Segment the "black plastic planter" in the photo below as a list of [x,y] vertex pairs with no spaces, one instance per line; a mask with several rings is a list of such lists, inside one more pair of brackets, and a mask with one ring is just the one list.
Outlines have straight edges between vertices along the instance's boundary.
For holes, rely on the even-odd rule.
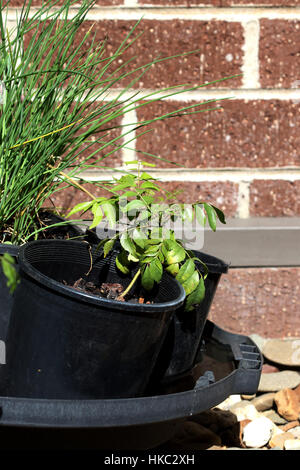
[[[228,269],[228,264],[221,260],[213,256],[198,251],[194,251],[195,256],[205,263],[209,272],[205,281],[205,297],[203,301],[190,312],[184,312],[184,305],[178,309],[173,317],[158,361],[157,362],[158,366],[154,373],[159,377],[162,373],[164,366],[166,367],[163,377],[166,384],[170,381],[177,380],[180,376],[193,367],[205,325],[216,290],[222,274],[227,273]],[[200,262],[196,262],[198,268],[202,271],[204,271]]]
[[171,439],[186,419],[192,419],[202,412],[216,406],[232,394],[245,394],[250,395],[256,393],[261,374],[263,359],[258,348],[249,337],[228,332],[215,325],[208,320],[204,330],[200,357],[195,358],[197,363],[189,374],[194,380],[185,383],[181,390],[174,389],[172,393],[134,398],[94,400],[62,400],[17,398],[12,395],[0,395],[0,431],[1,449],[51,450],[80,449],[142,450],[156,448],[156,454],[160,449],[156,447]]
[[[9,318],[13,302],[13,295],[11,295],[7,286],[7,282],[0,265],[0,340],[5,340]],[[56,239],[71,238],[77,238],[84,237],[84,231],[71,223],[68,223],[57,227],[48,228],[41,232],[50,238],[52,237]],[[45,225],[49,226],[56,223],[65,222],[67,221],[65,219],[45,209],[40,215]],[[17,263],[19,248],[17,245],[12,245],[4,243],[0,243],[0,254],[8,253],[14,257]],[[18,270],[18,266],[16,262],[16,267]]]
[[153,296],[153,303],[148,305],[110,300],[76,290],[62,283],[72,283],[90,270],[92,256],[93,266],[86,279],[93,282],[118,282],[127,286],[130,279],[116,271],[112,256],[106,260],[85,242],[58,240],[44,240],[29,243],[20,247],[19,262],[21,281],[15,293],[7,337],[6,366],[1,368],[2,393],[17,397],[57,399],[87,399],[133,397],[142,395],[146,389],[173,313],[184,302],[185,294],[180,284],[166,273]]

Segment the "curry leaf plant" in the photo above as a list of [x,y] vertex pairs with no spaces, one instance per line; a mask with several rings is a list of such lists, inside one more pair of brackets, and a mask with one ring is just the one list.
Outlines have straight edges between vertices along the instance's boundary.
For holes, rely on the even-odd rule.
[[135,273],[127,288],[119,295],[118,300],[123,300],[140,277],[142,287],[147,291],[151,291],[156,283],[160,281],[164,271],[168,272],[182,284],[186,294],[185,310],[190,311],[203,300],[205,293],[205,279],[208,273],[207,267],[192,251],[185,248],[183,242],[175,237],[175,232],[169,222],[184,221],[188,218],[191,222],[195,217],[203,227],[207,221],[211,229],[215,232],[218,219],[222,223],[226,223],[224,214],[220,209],[208,203],[200,201],[187,205],[176,202],[172,203],[173,195],[162,189],[157,181],[148,173],[141,170],[141,165],[148,165],[148,162],[129,162],[138,164],[136,172],[125,175],[111,183],[106,183],[106,189],[112,194],[107,197],[103,196],[94,198],[78,204],[70,211],[69,216],[79,212],[84,213],[90,209],[94,217],[89,228],[94,228],[106,219],[112,229],[115,228],[115,235],[100,242],[98,247],[102,246],[104,258],[109,254],[118,240],[121,247],[116,257],[116,266],[123,274]]
[[[96,41],[96,35],[92,27],[82,37],[78,38],[81,27],[94,2],[89,0],[77,3],[66,0],[62,5],[58,0],[41,2],[42,6],[31,9],[32,0],[25,1],[16,21],[16,26],[12,32],[8,30],[7,14],[9,2],[1,2],[0,27],[0,183],[0,241],[9,240],[14,243],[20,244],[37,237],[41,227],[38,214],[41,207],[56,192],[74,185],[74,180],[82,171],[96,166],[105,169],[101,164],[102,160],[112,155],[131,141],[132,124],[120,125],[120,118],[130,111],[154,102],[195,88],[182,85],[151,92],[142,97],[135,88],[135,84],[155,64],[164,60],[170,60],[176,56],[155,59],[151,62],[137,67],[132,66],[132,59],[121,59],[139,36],[137,32],[138,21],[114,52],[107,51],[107,43],[105,39],[100,43]],[[210,100],[205,102],[186,106],[169,113],[135,124],[141,135],[144,127],[156,121],[186,114],[202,112],[213,108]],[[112,137],[112,129],[118,129],[118,135]],[[121,88],[125,78],[127,85]],[[70,8],[76,5],[69,16]]]

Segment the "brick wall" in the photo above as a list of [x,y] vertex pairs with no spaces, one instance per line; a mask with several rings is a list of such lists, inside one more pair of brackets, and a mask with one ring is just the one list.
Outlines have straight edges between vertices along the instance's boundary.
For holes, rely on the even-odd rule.
[[[300,134],[298,128],[300,120],[300,0],[130,0],[99,0],[96,7],[89,14],[85,28],[96,21],[97,38],[102,39],[107,35],[109,47],[117,46],[133,24],[143,16],[139,29],[145,32],[137,42],[133,53],[138,55],[135,64],[144,63],[154,58],[199,49],[199,53],[161,63],[151,69],[136,86],[144,96],[150,90],[185,83],[197,86],[229,75],[242,74],[240,77],[182,94],[174,100],[166,100],[125,116],[123,125],[187,104],[213,98],[233,97],[222,103],[223,112],[211,112],[157,124],[150,133],[131,143],[131,150],[124,149],[112,163],[122,168],[126,161],[134,159],[135,152],[142,150],[176,162],[186,167],[178,169],[164,162],[158,163],[154,173],[162,179],[167,188],[184,188],[183,202],[205,197],[224,210],[228,217],[276,216],[300,216]],[[281,295],[282,280],[285,275],[295,287],[300,274],[299,268],[280,270],[260,270],[233,272],[221,282],[213,308],[214,319],[235,331],[254,331],[267,335],[300,335],[299,314],[297,290],[293,292],[294,304],[291,313],[288,298]],[[261,275],[266,278],[278,295],[270,296],[268,302],[251,301],[249,295],[263,300]],[[72,204],[72,198],[62,196],[55,202]],[[231,311],[232,320],[224,315],[224,305]],[[13,0],[10,6],[17,7],[24,2]],[[248,289],[252,292],[241,297],[237,293]],[[297,320],[293,324],[289,312]],[[89,177],[98,178],[95,173]]]

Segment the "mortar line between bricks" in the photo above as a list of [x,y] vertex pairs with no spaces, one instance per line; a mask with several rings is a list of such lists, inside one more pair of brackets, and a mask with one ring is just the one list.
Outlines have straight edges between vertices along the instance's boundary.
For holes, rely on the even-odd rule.
[[240,181],[239,184],[238,192],[237,211],[237,217],[242,219],[247,218],[249,218],[250,214],[250,181]]
[[[101,7],[97,6],[93,7],[86,17],[87,20],[137,20],[141,19],[162,20],[172,20],[176,19],[189,20],[200,20],[204,21],[217,20],[232,22],[240,22],[253,20],[266,19],[274,20],[278,19],[283,20],[300,20],[300,7],[294,7],[287,8],[273,7],[230,7],[226,8],[206,7],[176,7],[138,6],[129,0],[124,5]],[[22,11],[17,7],[15,8],[9,7],[7,20],[16,20],[16,11]],[[69,11],[69,18],[73,17],[78,12],[78,7],[74,6]],[[34,6],[31,10],[29,17],[32,17],[37,10]],[[55,11],[54,9],[49,11]]]
[[131,165],[127,165],[125,163],[136,159],[136,131],[135,131],[137,120],[137,116],[136,111],[133,109],[124,114],[121,125],[123,126],[123,133],[127,133],[122,139],[124,143],[128,142],[128,144],[123,147],[121,151],[122,166],[128,170],[131,170]]
[[245,39],[243,48],[244,52],[243,64],[242,68],[243,76],[243,83],[242,88],[249,89],[256,89],[260,88],[259,77],[259,51],[260,29],[260,24],[258,20],[251,20],[243,24],[244,30],[244,37]]
[[[275,180],[296,181],[300,181],[300,167],[298,168],[262,169],[182,169],[151,169],[151,175],[161,181],[203,182],[231,182],[240,184],[242,181],[245,185],[240,189],[246,191],[246,185],[256,180]],[[117,166],[115,170],[93,170],[82,172],[81,175],[85,179],[90,181],[101,180],[108,180],[117,175],[123,168]]]
[[[204,89],[187,91],[183,91],[177,95],[166,97],[166,92],[152,89],[130,90],[125,91],[122,95],[122,99],[128,99],[138,92],[138,98],[147,100],[147,95],[149,100],[163,98],[164,101],[175,101],[182,102],[216,99],[264,100],[294,100],[296,103],[300,101],[300,88],[294,88],[292,89],[229,89]],[[106,100],[115,99],[123,91],[120,89],[116,89],[114,90],[110,90],[106,95]],[[155,96],[149,96],[155,92]]]

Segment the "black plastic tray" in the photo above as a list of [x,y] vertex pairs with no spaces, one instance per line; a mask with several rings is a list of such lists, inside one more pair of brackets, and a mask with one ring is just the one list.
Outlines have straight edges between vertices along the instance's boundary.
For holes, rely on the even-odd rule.
[[151,449],[169,440],[183,421],[217,405],[232,394],[251,394],[257,391],[262,365],[262,356],[256,345],[249,337],[230,333],[207,321],[200,350],[194,368],[182,377],[162,385],[159,394],[139,398],[92,400],[61,400],[31,399],[8,397],[0,397],[0,448],[13,448],[20,446],[24,448],[48,448],[57,447],[65,449],[76,448],[108,449],[120,450],[125,449]]

